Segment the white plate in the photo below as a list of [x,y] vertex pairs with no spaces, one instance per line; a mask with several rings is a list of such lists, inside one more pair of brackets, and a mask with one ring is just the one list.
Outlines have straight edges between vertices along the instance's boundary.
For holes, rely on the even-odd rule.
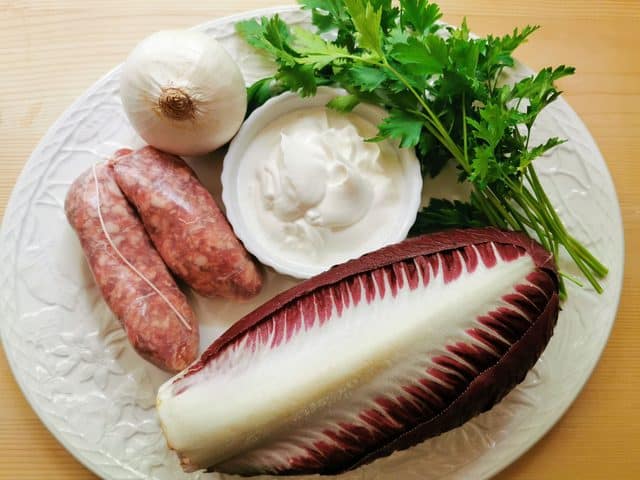
[[[118,95],[119,66],[95,84],[57,120],[30,158],[17,183],[5,215],[0,236],[0,323],[6,356],[25,395],[48,428],[84,465],[108,479],[141,479],[222,478],[212,474],[183,475],[173,454],[165,446],[154,411],[155,390],[167,376],[139,358],[128,345],[125,335],[100,298],[82,256],[81,249],[63,214],[63,201],[71,181],[86,168],[123,145],[137,146],[140,142],[127,124]],[[552,105],[539,123],[538,134],[563,136],[572,140],[538,163],[545,186],[570,230],[601,258],[610,268],[603,295],[569,286],[570,300],[564,304],[555,334],[540,361],[522,384],[492,410],[453,431],[346,475],[343,479],[420,479],[485,478],[505,467],[538,440],[560,417],[579,392],[597,362],[614,321],[621,288],[623,265],[623,237],[621,219],[615,191],[603,158],[582,122],[563,99]],[[294,8],[280,8],[212,21],[199,27],[222,41],[240,65],[248,83],[262,76],[272,67],[234,34],[234,23],[240,19],[279,12],[288,23],[306,24],[309,17]],[[239,306],[193,298],[202,326],[203,346],[243,314],[281,289],[293,284],[293,280],[270,274],[265,292],[253,303]],[[195,160],[194,165],[211,189],[218,189],[219,157]]]

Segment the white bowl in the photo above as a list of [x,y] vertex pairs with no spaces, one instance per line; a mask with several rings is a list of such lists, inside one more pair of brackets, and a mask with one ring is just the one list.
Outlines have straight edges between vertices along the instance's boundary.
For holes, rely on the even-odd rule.
[[[281,273],[298,278],[309,278],[328,269],[327,265],[303,264],[287,258],[285,249],[276,250],[267,246],[267,242],[261,241],[261,233],[250,226],[246,220],[239,202],[239,196],[246,195],[247,187],[239,184],[239,168],[245,153],[254,138],[263,128],[284,115],[296,110],[324,106],[334,97],[346,94],[344,90],[325,87],[320,87],[314,97],[302,98],[295,93],[287,92],[271,99],[253,112],[244,123],[231,143],[224,160],[222,175],[222,197],[226,210],[227,217],[239,239],[243,242],[245,246],[259,261]],[[403,166],[407,202],[398,221],[391,225],[384,225],[388,233],[376,248],[396,243],[405,239],[415,220],[421,202],[422,180],[420,165],[413,149],[400,148],[394,141],[393,146],[398,152]],[[389,114],[384,110],[373,105],[359,104],[353,112],[376,126]],[[355,251],[351,258],[356,258],[374,249]],[[340,263],[343,259],[334,263]]]

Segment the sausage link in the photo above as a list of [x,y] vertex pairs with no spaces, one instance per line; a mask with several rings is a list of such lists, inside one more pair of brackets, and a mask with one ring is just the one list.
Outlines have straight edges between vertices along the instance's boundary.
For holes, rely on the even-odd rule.
[[[141,221],[123,195],[115,181],[110,167],[104,164],[90,169],[79,177],[71,186],[65,201],[65,210],[68,221],[77,233],[94,278],[107,304],[123,325],[131,344],[140,355],[161,369],[177,373],[194,361],[198,353],[199,339],[198,326],[193,311],[149,239]],[[103,230],[103,224],[109,234],[111,242]],[[145,281],[132,267],[150,282]]]
[[125,195],[136,208],[155,246],[170,269],[201,295],[209,297],[218,296],[233,299],[248,299],[258,294],[262,286],[262,279],[258,268],[233,232],[228,222],[210,194],[200,182],[191,168],[179,157],[159,151],[150,146],[115,159],[112,163],[116,180]]

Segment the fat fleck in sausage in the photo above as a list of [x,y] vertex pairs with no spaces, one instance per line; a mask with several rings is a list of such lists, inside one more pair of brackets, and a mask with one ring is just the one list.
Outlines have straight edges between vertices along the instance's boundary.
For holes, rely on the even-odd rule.
[[112,162],[116,180],[125,195],[136,208],[156,248],[170,269],[201,295],[209,297],[220,296],[232,299],[247,299],[256,295],[261,289],[262,279],[258,268],[233,232],[229,224],[210,194],[200,182],[191,168],[179,157],[159,151],[150,146],[118,158]]
[[83,174],[72,184],[65,201],[65,211],[69,222],[77,233],[94,278],[106,302],[125,328],[130,342],[140,355],[160,368],[173,372],[180,371],[194,361],[197,355],[199,340],[198,327],[193,311],[149,239],[142,223],[117,186],[110,167],[105,164],[93,167]]

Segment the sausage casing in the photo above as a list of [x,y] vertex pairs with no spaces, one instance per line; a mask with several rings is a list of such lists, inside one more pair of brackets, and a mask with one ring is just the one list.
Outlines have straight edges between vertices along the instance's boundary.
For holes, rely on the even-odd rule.
[[207,297],[220,296],[232,299],[248,299],[258,294],[263,284],[260,271],[233,232],[228,222],[210,194],[200,182],[191,168],[179,157],[159,151],[150,146],[115,159],[113,164],[116,180],[125,195],[138,211],[154,244],[169,268],[200,294]]
[[[193,311],[149,239],[140,220],[120,190],[108,165],[102,164],[91,168],[80,176],[71,186],[65,201],[65,210],[68,221],[77,233],[94,278],[107,304],[122,324],[132,345],[140,355],[158,367],[171,372],[180,371],[194,361],[198,352],[199,338],[198,327]],[[111,243],[103,228],[103,222],[110,238]],[[126,264],[122,256],[131,264]],[[140,273],[133,271],[132,266]]]

